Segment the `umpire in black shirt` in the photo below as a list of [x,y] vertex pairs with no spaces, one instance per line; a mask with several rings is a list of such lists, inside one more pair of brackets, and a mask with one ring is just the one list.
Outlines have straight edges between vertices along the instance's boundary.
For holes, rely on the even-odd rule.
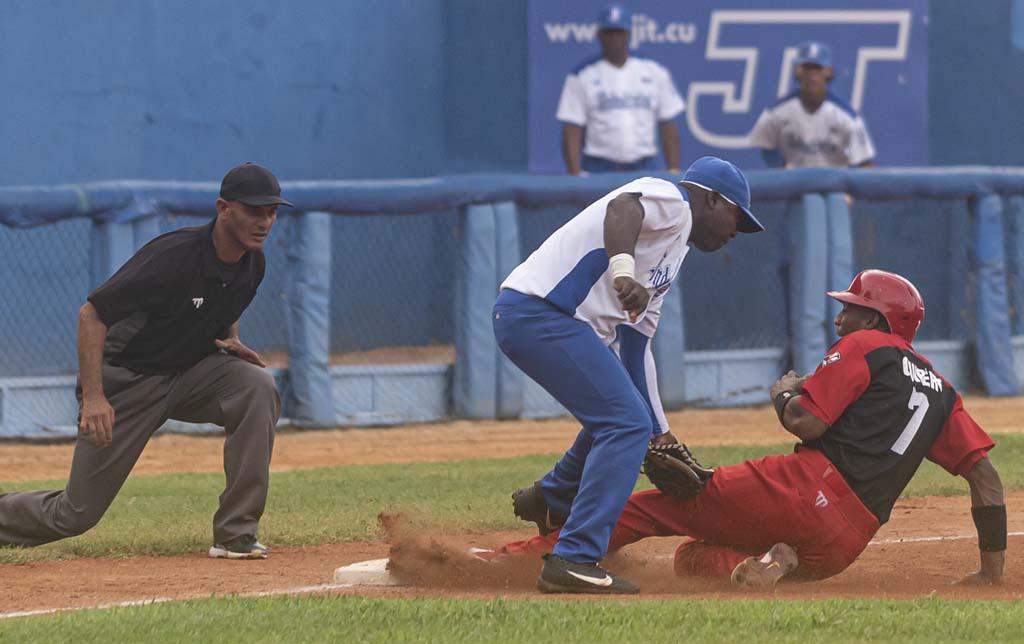
[[33,546],[83,533],[95,525],[113,500],[153,433],[169,419],[225,426],[224,465],[226,484],[213,523],[212,557],[247,559],[266,557],[267,549],[257,541],[257,531],[268,491],[270,462],[280,403],[275,384],[260,356],[238,339],[238,319],[254,297],[265,272],[264,243],[275,222],[278,205],[293,206],[281,197],[278,181],[268,169],[249,163],[231,169],[222,181],[215,219],[208,225],[177,230],[153,239],[92,294],[80,309],[78,338],[80,421],[79,436],[65,490],[0,494],[0,545]]

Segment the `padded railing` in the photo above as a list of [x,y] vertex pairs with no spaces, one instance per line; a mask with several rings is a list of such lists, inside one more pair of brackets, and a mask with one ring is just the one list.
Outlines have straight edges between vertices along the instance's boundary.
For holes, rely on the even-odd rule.
[[[766,202],[786,202],[788,347],[715,352],[680,359],[685,347],[681,289],[670,290],[656,343],[662,396],[671,408],[684,404],[746,404],[763,400],[771,372],[789,364],[802,373],[812,371],[834,337],[830,322],[836,309],[822,293],[848,282],[857,269],[849,199],[872,201],[919,199],[965,202],[969,219],[968,264],[973,324],[968,336],[948,339],[967,348],[980,384],[991,395],[1015,395],[1020,391],[1014,353],[1024,345],[1011,337],[1011,310],[1024,298],[1024,169],[961,167],[916,169],[755,171],[748,173],[755,207]],[[547,415],[559,408],[531,409],[523,393],[530,386],[499,353],[491,335],[490,310],[499,282],[522,258],[516,210],[568,205],[580,208],[634,177],[621,174],[579,177],[481,174],[405,180],[284,182],[283,191],[297,206],[296,212],[285,212],[287,272],[285,292],[288,368],[282,376],[288,419],[298,425],[327,426],[351,422],[351,414],[338,413],[336,368],[330,366],[329,303],[331,280],[345,279],[344,257],[332,257],[331,222],[334,215],[416,215],[456,210],[460,221],[453,310],[456,361],[434,412],[423,417],[400,413],[378,416],[386,423],[447,416],[482,418]],[[116,181],[54,186],[0,187],[0,224],[16,228],[41,226],[73,218],[91,218],[90,283],[100,283],[156,232],[155,217],[171,215],[212,215],[218,185],[211,183]],[[30,412],[12,412],[16,390],[39,379],[4,378],[0,372],[0,436],[33,434]],[[738,371],[748,358],[763,364],[744,381],[713,385],[708,380]],[[969,374],[960,357],[946,365],[946,374],[960,386],[968,384]],[[52,419],[37,426],[66,425]],[[935,262],[941,271],[946,259],[938,257]],[[70,380],[58,378],[66,389]]]

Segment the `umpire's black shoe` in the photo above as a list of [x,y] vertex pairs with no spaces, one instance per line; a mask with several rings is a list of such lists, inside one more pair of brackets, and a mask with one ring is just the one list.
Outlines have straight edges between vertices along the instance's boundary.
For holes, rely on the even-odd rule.
[[264,545],[257,541],[255,535],[242,535],[230,541],[216,544],[210,548],[208,555],[212,558],[241,559],[266,559],[268,555],[268,548]]
[[540,591],[546,593],[628,594],[636,594],[641,589],[637,585],[623,578],[613,575],[595,563],[588,564],[571,562],[553,554],[544,554],[545,562],[536,586]]
[[512,494],[513,508],[515,516],[525,521],[533,522],[537,524],[539,532],[542,536],[561,528],[567,518],[552,512],[548,507],[542,493],[539,480],[532,485],[517,490]]

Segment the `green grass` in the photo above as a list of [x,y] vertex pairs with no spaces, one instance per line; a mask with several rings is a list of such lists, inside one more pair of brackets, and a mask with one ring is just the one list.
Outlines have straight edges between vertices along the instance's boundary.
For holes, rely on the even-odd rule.
[[856,642],[1014,641],[1023,638],[1024,604],[1015,602],[926,599],[910,601],[849,600],[807,601],[751,600],[717,601],[592,601],[588,602],[418,599],[414,600],[384,600],[353,597],[283,597],[259,599],[223,598],[64,614],[43,618],[11,620],[0,623],[0,641],[49,642],[121,641],[154,643],[187,641],[256,643],[261,642],[466,642],[539,643],[630,642]]
[[[509,494],[513,488],[536,479],[552,465],[557,455],[508,459],[390,465],[355,466],[293,471],[274,475],[260,537],[273,546],[294,546],[380,538],[376,518],[379,511],[398,511],[424,518],[432,528],[449,532],[486,531],[522,527],[510,511]],[[118,556],[148,554],[177,554],[204,549],[210,545],[212,516],[223,484],[222,474],[178,474],[131,477],[99,526],[82,536],[34,549],[0,549],[0,563],[84,556]],[[998,437],[999,447],[993,455],[1008,490],[1024,489],[1024,436],[1008,435]],[[966,483],[927,463],[908,488],[907,495],[952,495],[968,493]],[[719,465],[792,449],[792,444],[772,446],[704,447],[696,451],[705,463]],[[63,487],[63,480],[0,485],[3,492]],[[646,479],[641,478],[640,487],[646,487]]]

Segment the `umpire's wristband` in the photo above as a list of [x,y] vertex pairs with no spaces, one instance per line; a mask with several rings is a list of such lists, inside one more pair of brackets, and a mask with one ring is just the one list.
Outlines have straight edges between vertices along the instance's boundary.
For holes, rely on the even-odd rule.
[[971,513],[978,533],[979,550],[984,551],[1005,551],[1007,546],[1007,517],[1005,505],[987,505],[989,506],[972,507]]
[[786,390],[781,392],[774,398],[773,403],[776,412],[780,422],[783,422],[786,407],[796,394],[792,391]]

